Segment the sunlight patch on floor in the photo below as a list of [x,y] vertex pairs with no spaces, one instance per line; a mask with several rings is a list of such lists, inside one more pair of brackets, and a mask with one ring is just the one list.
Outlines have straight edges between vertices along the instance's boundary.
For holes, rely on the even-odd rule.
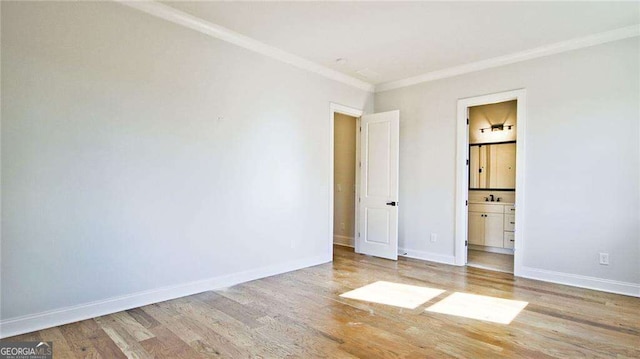
[[445,292],[444,290],[383,281],[379,281],[342,294],[341,293],[340,297],[365,301],[410,309],[414,309],[435,297]]
[[465,293],[456,292],[426,309],[426,311],[452,315],[503,324],[509,324],[528,304],[528,302],[505,299]]

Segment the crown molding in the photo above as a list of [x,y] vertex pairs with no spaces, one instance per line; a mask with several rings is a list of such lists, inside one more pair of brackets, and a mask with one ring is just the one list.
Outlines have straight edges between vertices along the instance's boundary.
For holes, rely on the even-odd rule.
[[119,3],[151,15],[197,31],[212,37],[244,48],[305,70],[319,75],[368,92],[374,92],[374,85],[356,78],[347,75],[264,43],[221,26],[204,20],[171,7],[152,0],[146,1],[137,1],[113,0]]
[[629,38],[640,36],[640,24],[634,25],[600,33],[543,46],[507,55],[453,67],[443,69],[404,79],[379,84],[375,86],[375,92],[382,92],[427,82],[456,76],[524,61],[588,47]]
[[382,92],[432,81],[525,61],[624,39],[640,36],[640,24],[630,26],[547,45],[515,53],[466,64],[429,72],[421,75],[375,85],[334,70],[264,43],[221,26],[152,0],[135,1],[121,0],[113,0],[119,3],[151,15],[197,31],[217,39],[233,44],[338,82],[369,92]]

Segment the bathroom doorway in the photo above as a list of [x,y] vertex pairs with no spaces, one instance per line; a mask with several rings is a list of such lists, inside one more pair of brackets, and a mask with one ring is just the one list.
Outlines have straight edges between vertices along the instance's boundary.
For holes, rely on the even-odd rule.
[[469,122],[469,167],[467,245],[467,265],[487,269],[513,273],[513,258],[515,218],[515,190],[517,127],[517,99],[496,103],[473,106],[468,108]]
[[462,113],[464,127],[458,126],[458,158],[464,166],[458,174],[458,198],[456,206],[456,264],[477,267],[492,270],[517,274],[521,245],[517,240],[521,237],[519,221],[523,198],[522,166],[523,162],[522,150],[523,118],[524,90],[510,92],[463,100],[459,101],[459,121]]

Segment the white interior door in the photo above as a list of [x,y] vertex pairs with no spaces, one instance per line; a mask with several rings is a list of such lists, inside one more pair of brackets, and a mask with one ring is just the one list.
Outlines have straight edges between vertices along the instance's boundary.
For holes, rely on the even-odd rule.
[[361,116],[360,152],[361,165],[360,172],[360,195],[358,208],[359,214],[359,232],[357,252],[393,260],[397,260],[398,244],[398,186],[399,164],[399,110]]

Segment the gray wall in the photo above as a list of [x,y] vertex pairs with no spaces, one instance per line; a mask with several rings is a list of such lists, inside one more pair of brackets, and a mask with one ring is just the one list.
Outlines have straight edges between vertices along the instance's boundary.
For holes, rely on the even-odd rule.
[[2,198],[1,319],[6,319],[307,258],[330,257],[329,201],[333,188],[330,179],[330,101],[372,111],[372,95],[152,17],[113,2],[2,2]]
[[[458,99],[521,88],[527,90],[526,175],[526,216],[524,265],[528,267],[639,284],[640,280],[640,135],[640,47],[638,37],[630,39],[465,75],[375,94],[376,112],[397,109],[401,110],[400,187],[400,247],[448,256],[454,255],[456,103]],[[599,251],[610,252],[611,265],[603,267],[598,264]],[[439,233],[438,242],[431,243],[428,236],[431,232]]]

